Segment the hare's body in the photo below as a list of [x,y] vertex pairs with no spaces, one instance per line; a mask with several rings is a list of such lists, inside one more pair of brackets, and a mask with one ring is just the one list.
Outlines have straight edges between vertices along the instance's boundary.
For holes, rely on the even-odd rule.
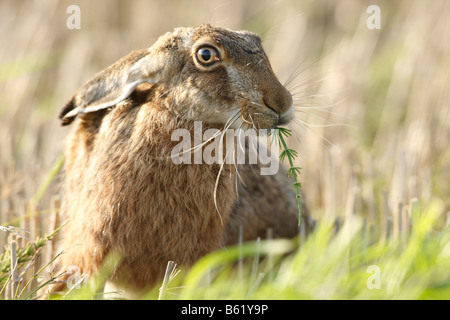
[[272,176],[260,176],[259,165],[175,164],[170,154],[178,142],[171,139],[175,129],[186,129],[193,134],[194,121],[203,121],[203,130],[243,127],[252,124],[256,129],[273,127],[287,122],[292,118],[292,98],[275,77],[257,36],[246,32],[236,32],[207,25],[195,28],[181,28],[160,38],[149,50],[136,51],[96,76],[75,95],[63,110],[61,116],[67,125],[79,116],[66,150],[66,169],[64,212],[71,218],[63,244],[65,252],[60,263],[62,270],[75,266],[90,274],[98,270],[109,253],[118,253],[122,262],[112,276],[112,280],[137,290],[156,284],[162,277],[168,261],[172,260],[181,265],[190,266],[204,254],[229,244],[236,243],[238,226],[243,226],[245,241],[265,234],[268,228],[272,228],[275,237],[294,237],[297,232],[297,215],[296,200],[291,188],[291,183],[282,172]]
[[[234,181],[230,176],[230,166],[224,166],[217,190],[217,205],[222,217],[217,214],[213,196],[216,178],[219,172],[219,165],[175,165],[170,157],[171,151],[177,142],[171,142],[171,134],[175,129],[188,128],[193,123],[178,118],[159,104],[138,102],[121,105],[105,116],[100,126],[96,129],[97,119],[85,120],[79,125],[68,147],[66,173],[68,178],[65,209],[72,219],[65,247],[67,264],[77,266],[85,272],[94,272],[101,264],[106,255],[114,250],[122,254],[124,275],[134,288],[142,288],[159,280],[169,259],[188,266],[200,257],[224,244],[224,227],[221,222],[227,223],[235,198]],[[98,130],[95,134],[90,130]],[[154,92],[149,90],[153,97]]]

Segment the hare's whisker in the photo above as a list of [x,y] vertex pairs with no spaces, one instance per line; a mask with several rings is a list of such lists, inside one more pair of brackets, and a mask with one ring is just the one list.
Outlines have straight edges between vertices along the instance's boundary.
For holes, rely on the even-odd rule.
[[250,103],[256,105],[260,107],[265,107],[265,106],[259,103],[253,101],[249,99]]
[[[309,69],[309,66],[308,66],[301,68],[302,65],[300,63],[298,66],[294,68],[294,69],[288,78],[283,85],[288,88],[292,81],[294,80],[304,72]],[[290,88],[289,91],[291,91]]]
[[251,124],[251,122],[245,119],[243,114],[242,116],[241,114],[241,117],[243,121],[244,122],[248,124]]
[[[320,128],[331,127],[344,126],[352,128],[356,128],[357,127],[346,123],[340,123],[322,124],[312,124],[305,121],[297,117],[293,120],[296,121],[308,127],[315,127]],[[324,119],[320,117],[315,115],[310,115],[321,120],[325,120]]]
[[220,219],[222,226],[224,225],[222,216],[218,207],[217,200],[217,192],[220,178],[223,168],[225,164],[225,159],[227,159],[228,158],[228,154],[233,148],[229,149],[231,150],[227,150],[224,161],[223,160],[216,178],[213,195],[214,203],[215,207]]
[[[307,144],[306,145],[301,137],[301,133],[300,136],[297,131],[292,124],[291,122],[288,126],[291,130],[295,139],[298,141],[298,147],[302,149],[304,154],[311,160],[323,178],[325,176],[319,164],[316,160],[312,155]],[[297,127],[301,131],[305,130],[300,126]]]
[[[235,183],[236,193],[237,199],[239,199],[238,184],[238,179],[244,180],[243,179],[239,173],[238,165],[239,166],[237,159],[237,153],[236,151],[236,156],[234,164],[236,172],[235,179]],[[238,138],[237,136],[238,145],[237,147],[241,148],[241,149],[245,157],[245,146],[244,144],[244,148],[241,143],[241,138],[240,140],[242,130],[241,130],[244,124],[242,122],[238,128]],[[244,143],[245,145],[245,140]]]
[[[283,85],[290,91],[293,89],[289,87],[292,82],[305,72],[312,69],[315,65],[317,66],[320,61],[323,57],[319,57],[319,58],[312,61],[308,63],[305,62],[307,61],[302,61],[295,67],[290,75]],[[312,79],[310,78],[309,82],[318,81],[313,78]],[[308,82],[309,80],[305,81],[303,82]]]
[[156,98],[155,102],[160,101],[158,100],[167,94],[172,90],[174,89],[172,88],[171,88],[167,90],[161,94]]
[[298,127],[303,129],[307,129],[311,132],[316,135],[322,140],[322,144],[329,152],[334,151],[336,151],[354,165],[354,161],[348,157],[340,147],[332,143],[332,142],[322,135],[318,133],[309,126],[308,126],[303,123],[294,121],[294,123],[296,123]]
[[260,64],[265,61],[264,59],[260,59],[257,63],[258,64]]
[[297,104],[298,102],[307,101],[316,102],[317,98],[324,97],[327,95],[311,95],[311,96],[300,98],[293,98],[294,104],[296,108],[313,109],[327,109],[335,107],[340,104],[346,101],[343,99],[332,104],[320,106],[308,105],[301,105]]
[[[314,91],[314,86],[318,86],[319,82],[320,83],[324,81],[325,77],[323,78],[310,78],[303,81],[300,81],[289,88],[290,93],[296,92],[295,96],[296,95],[301,93],[304,94]],[[300,89],[303,89],[299,91],[296,91]]]
[[252,124],[252,128],[256,130],[257,130],[257,128],[254,123],[253,119],[250,113],[248,113],[249,116]]
[[[213,195],[214,200],[214,204],[217,212],[221,221],[222,226],[223,224],[223,219],[217,204],[217,190],[221,174],[222,171],[225,163],[225,159],[229,158],[228,157],[228,153],[234,148],[232,148],[226,152],[225,157],[226,158],[222,159],[222,163],[220,166],[220,168],[216,178]],[[225,133],[228,128],[232,125],[233,125],[236,120],[240,118],[239,116],[240,110],[240,108],[229,120],[233,118],[235,118],[222,132],[221,139],[223,139]],[[237,188],[236,191],[237,193]]]
[[[234,124],[234,123],[237,119],[239,115],[240,110],[239,109],[236,113],[231,116],[230,117],[224,126],[224,128],[220,129],[209,138],[201,143],[183,151],[183,152],[178,153],[178,157],[192,151],[194,152],[198,150],[214,139],[221,135],[221,139],[222,138],[226,131],[230,126]],[[232,121],[231,120],[236,117],[237,118]]]
[[244,148],[241,143],[242,142],[241,140],[241,136],[242,128],[244,124],[245,123],[241,123],[241,124],[238,129],[238,145],[244,154],[245,154],[245,139],[244,142]]

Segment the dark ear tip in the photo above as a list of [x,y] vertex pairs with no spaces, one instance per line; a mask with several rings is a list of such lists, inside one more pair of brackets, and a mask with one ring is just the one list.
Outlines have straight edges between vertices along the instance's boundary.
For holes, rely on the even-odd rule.
[[60,118],[62,121],[61,125],[63,126],[67,126],[71,124],[75,118],[76,117],[67,117],[65,118]]
[[61,111],[58,117],[61,121],[62,119],[62,125],[65,126],[70,124],[75,118],[75,116],[71,116],[67,117],[65,116],[70,112],[75,109],[74,102],[74,98],[72,98],[64,107]]

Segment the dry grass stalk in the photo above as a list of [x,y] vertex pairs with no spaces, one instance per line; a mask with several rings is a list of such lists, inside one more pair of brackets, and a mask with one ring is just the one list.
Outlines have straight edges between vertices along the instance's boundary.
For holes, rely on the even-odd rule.
[[176,263],[173,261],[169,261],[167,265],[165,273],[162,284],[159,290],[159,293],[158,300],[164,300],[167,294],[167,289],[170,282],[177,275],[179,271],[176,270]]
[[[53,196],[52,199],[51,217],[50,230],[47,231],[47,233],[51,233],[52,231],[57,229],[60,225],[60,209],[61,201],[59,196]],[[56,233],[52,238],[52,240],[47,252],[47,261],[49,261],[54,257],[57,255],[57,247],[56,245],[58,241],[58,233]]]
[[10,234],[9,246],[11,263],[10,272],[9,287],[9,291],[6,296],[8,298],[12,300],[15,299],[16,296],[19,283],[18,271],[17,266],[18,266],[17,255],[17,244],[16,237],[14,234]]

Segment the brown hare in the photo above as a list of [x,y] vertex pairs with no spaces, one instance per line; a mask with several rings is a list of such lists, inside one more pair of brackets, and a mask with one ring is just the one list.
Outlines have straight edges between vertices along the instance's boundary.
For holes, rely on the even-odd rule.
[[[298,232],[298,211],[291,181],[285,175],[286,170],[281,168],[275,175],[260,175],[261,164],[222,165],[218,163],[187,164],[174,162],[171,153],[179,142],[172,139],[172,133],[179,128],[194,134],[195,121],[202,121],[202,130],[232,128],[270,129],[287,123],[293,118],[293,101],[290,93],[280,83],[272,70],[258,36],[252,33],[203,25],[197,27],[179,28],[162,36],[148,49],[133,52],[99,73],[84,85],[65,106],[60,115],[64,126],[74,122],[74,127],[67,144],[66,152],[63,212],[71,219],[63,232],[62,255],[59,262],[59,270],[64,271],[75,265],[82,273],[93,274],[99,269],[109,253],[117,251],[122,261],[111,277],[111,281],[135,291],[143,290],[158,283],[162,278],[168,261],[173,260],[179,265],[190,266],[205,254],[238,241],[238,229],[243,226],[244,241],[264,237],[270,227],[274,237],[295,237]],[[303,210],[304,225],[308,231],[311,226],[306,210]],[[63,289],[64,283],[58,283],[50,290],[55,291]]]

